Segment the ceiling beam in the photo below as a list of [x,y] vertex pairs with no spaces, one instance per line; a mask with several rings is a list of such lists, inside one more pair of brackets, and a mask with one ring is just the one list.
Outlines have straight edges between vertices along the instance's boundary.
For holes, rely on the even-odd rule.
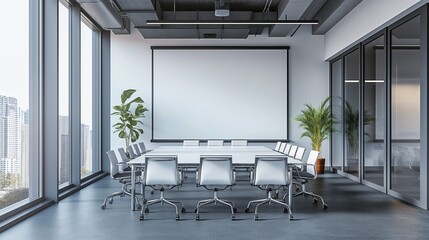
[[314,18],[320,21],[318,25],[313,26],[312,30],[314,35],[323,35],[328,31],[345,16],[355,7],[363,0],[329,0],[319,11]]
[[[279,3],[278,10],[278,20],[302,20],[301,18],[306,11],[314,0],[283,0]],[[285,37],[289,35],[295,31],[300,25],[273,25],[269,30],[269,37]]]

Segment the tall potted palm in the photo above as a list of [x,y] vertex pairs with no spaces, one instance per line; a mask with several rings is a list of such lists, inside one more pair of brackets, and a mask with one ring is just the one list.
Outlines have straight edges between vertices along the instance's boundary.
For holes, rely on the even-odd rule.
[[140,126],[144,124],[140,119],[145,117],[144,113],[149,110],[143,106],[144,101],[139,97],[134,98],[133,100],[127,101],[137,91],[134,89],[127,89],[122,92],[121,97],[121,104],[119,105],[113,106],[114,112],[111,114],[119,117],[119,121],[113,125],[114,133],[118,133],[119,138],[125,139],[126,148],[128,148],[130,142],[135,142],[144,131]]
[[[300,127],[303,127],[305,131],[302,133],[301,137],[308,137],[311,141],[312,149],[320,152],[324,140],[328,139],[330,134],[333,129],[333,126],[335,122],[330,105],[330,98],[328,97],[322,102],[320,106],[314,107],[310,104],[305,104],[305,109],[300,112],[302,113],[295,118],[296,121],[300,122]],[[317,173],[324,173],[325,159],[320,156],[316,163],[316,169]]]

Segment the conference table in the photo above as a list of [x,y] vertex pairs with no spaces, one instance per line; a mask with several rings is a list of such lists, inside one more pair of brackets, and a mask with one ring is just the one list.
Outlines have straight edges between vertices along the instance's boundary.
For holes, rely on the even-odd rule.
[[[147,152],[140,156],[128,162],[131,167],[131,179],[133,179],[131,189],[131,210],[135,212],[135,187],[136,171],[144,167],[146,155],[147,156],[173,155],[177,157],[179,167],[197,167],[200,163],[200,156],[205,155],[228,155],[232,156],[232,163],[234,167],[253,167],[255,163],[255,156],[285,156],[284,154],[263,146],[161,146]],[[292,208],[292,187],[289,187],[289,204]],[[289,183],[292,183],[292,174],[289,174]],[[145,192],[143,187],[142,198],[145,199]]]

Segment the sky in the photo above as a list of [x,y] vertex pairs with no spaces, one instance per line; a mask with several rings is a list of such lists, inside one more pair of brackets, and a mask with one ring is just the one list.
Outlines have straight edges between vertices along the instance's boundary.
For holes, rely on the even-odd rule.
[[[27,110],[29,105],[29,0],[15,0],[6,2],[5,9],[20,9],[20,11],[4,11],[0,16],[0,22],[11,24],[0,38],[0,95],[18,98],[18,105],[24,110]],[[64,116],[68,114],[68,96],[69,98],[67,78],[69,74],[68,68],[69,64],[69,57],[68,40],[69,36],[67,8],[60,4],[59,7],[59,105],[59,114]],[[91,126],[91,115],[92,109],[90,102],[92,87],[91,83],[92,69],[92,30],[84,24],[81,24],[82,28],[81,35],[81,48],[82,58],[81,62],[82,100],[81,108],[82,114],[82,122]]]
[[0,22],[6,23],[8,27],[6,31],[3,31],[2,35],[0,38],[0,95],[16,97],[21,108],[24,110],[28,109],[28,94],[29,80],[28,82],[29,66],[29,15],[29,5],[28,0],[15,0],[2,3],[8,5],[3,9],[22,9],[22,11],[4,11],[0,16]]

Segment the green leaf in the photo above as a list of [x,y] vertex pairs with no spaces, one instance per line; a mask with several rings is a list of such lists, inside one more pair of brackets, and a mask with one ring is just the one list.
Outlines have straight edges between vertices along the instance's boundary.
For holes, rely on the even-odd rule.
[[136,97],[136,98],[129,102],[129,104],[134,103],[144,103],[144,101],[140,98],[142,97]]
[[121,131],[120,133],[119,131],[119,137],[121,138],[125,138],[126,136],[126,132],[125,131]]
[[135,89],[127,89],[129,90],[124,90],[122,94],[121,95],[121,103],[124,104],[126,100],[130,98],[136,91]]

